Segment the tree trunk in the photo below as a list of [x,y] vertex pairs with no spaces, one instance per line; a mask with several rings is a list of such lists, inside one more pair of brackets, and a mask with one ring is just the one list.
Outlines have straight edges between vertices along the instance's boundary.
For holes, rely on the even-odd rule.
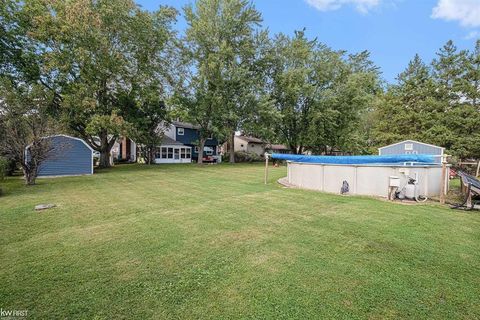
[[235,132],[232,132],[229,138],[229,144],[228,142],[229,152],[229,162],[231,163],[235,163],[235,153],[234,142]]
[[155,154],[155,147],[150,147],[148,150],[149,154],[148,155],[148,164],[150,165],[154,163],[153,158],[154,160]]
[[204,147],[206,139],[204,138],[200,138],[199,141],[198,155],[197,162],[198,164],[202,164],[203,163],[203,159]]
[[23,168],[24,176],[26,185],[35,185],[37,174],[37,170],[32,169],[28,168]]
[[100,168],[108,168],[111,166],[110,159],[110,153],[109,151],[104,149],[100,152],[99,167]]
[[111,149],[109,145],[108,136],[106,132],[104,132],[99,135],[100,139],[101,149],[100,151],[99,168],[107,168],[111,167],[110,158],[110,149]]
[[289,144],[290,149],[291,149],[293,154],[297,154],[297,146],[293,145],[294,144]]

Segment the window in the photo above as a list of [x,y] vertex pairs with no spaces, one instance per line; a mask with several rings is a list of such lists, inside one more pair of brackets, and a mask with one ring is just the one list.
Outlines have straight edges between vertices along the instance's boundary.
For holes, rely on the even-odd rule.
[[411,143],[406,143],[405,146],[405,150],[408,151],[412,151],[413,149],[413,144]]
[[174,151],[174,159],[180,159],[180,150],[179,148],[175,148]]
[[185,148],[181,148],[180,151],[180,157],[181,159],[185,159],[186,157],[186,150]]
[[161,157],[162,159],[166,159],[167,157],[167,149],[166,147],[162,147],[161,150]]
[[155,152],[155,158],[158,159],[159,159],[161,155],[161,151],[160,147],[156,147]]
[[173,159],[173,148],[168,148],[168,157],[167,155],[168,159]]
[[199,150],[198,146],[195,146],[194,151],[196,153],[200,152],[199,151]]
[[184,128],[178,128],[177,133],[179,135],[184,135]]
[[191,158],[191,149],[190,148],[186,148],[186,158],[189,159]]

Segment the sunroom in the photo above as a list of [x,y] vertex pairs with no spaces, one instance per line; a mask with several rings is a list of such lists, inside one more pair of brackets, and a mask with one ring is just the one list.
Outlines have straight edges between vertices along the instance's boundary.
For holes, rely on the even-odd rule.
[[164,137],[162,145],[157,147],[155,151],[155,163],[190,163],[192,160],[192,150],[190,146],[186,146],[179,142],[167,137]]

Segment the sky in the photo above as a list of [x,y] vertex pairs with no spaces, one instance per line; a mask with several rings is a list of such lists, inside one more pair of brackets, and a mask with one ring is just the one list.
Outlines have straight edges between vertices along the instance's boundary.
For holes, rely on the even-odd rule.
[[[371,52],[371,58],[380,69],[383,77],[387,82],[393,83],[398,74],[403,71],[417,52],[424,61],[430,62],[438,51],[448,40],[452,40],[459,49],[474,49],[476,39],[480,39],[480,0],[251,0],[263,18],[263,26],[269,29],[272,34],[280,33],[291,34],[295,31],[305,28],[309,38],[315,38],[336,50],[346,50],[351,53],[367,50]],[[185,5],[193,2],[193,0],[137,0],[138,4],[149,10],[155,10],[161,5],[169,5],[181,10]],[[176,27],[182,31],[187,27],[184,18],[180,17]]]

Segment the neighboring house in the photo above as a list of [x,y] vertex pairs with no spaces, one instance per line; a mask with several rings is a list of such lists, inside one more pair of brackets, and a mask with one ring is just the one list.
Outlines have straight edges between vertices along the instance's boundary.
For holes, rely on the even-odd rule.
[[[442,147],[429,144],[412,140],[407,140],[385,146],[378,149],[379,155],[384,155],[407,154],[420,154],[435,155],[440,156],[444,154],[444,148]],[[437,157],[435,162],[441,163],[441,157]]]
[[113,161],[126,162],[137,162],[137,146],[135,142],[127,137],[119,137],[111,149],[111,156]]
[[[177,121],[173,121],[167,128],[165,132],[165,136],[183,144],[183,145],[191,147],[192,151],[191,156],[195,162],[198,158],[198,153],[199,131],[200,127],[189,123]],[[211,137],[206,140],[204,148],[203,157],[215,157],[218,161],[221,161],[219,154],[220,151],[218,141],[215,137]]]
[[[189,123],[174,121],[170,124],[162,123],[159,127],[159,131],[164,131],[164,136],[160,145],[156,147],[154,163],[189,163],[198,159],[198,147],[199,127]],[[132,140],[126,137],[120,137],[112,148],[111,153],[112,159],[116,161],[137,162],[137,144]],[[206,141],[204,149],[204,157],[215,158],[215,161],[220,162],[218,143],[216,139],[211,138]]]
[[287,146],[280,144],[273,144],[267,143],[262,140],[258,138],[247,136],[240,135],[234,137],[234,152],[241,152],[254,153],[260,156],[264,156],[264,152],[275,153],[291,153],[291,150]]
[[237,152],[241,152],[254,153],[260,156],[263,156],[265,152],[265,145],[267,144],[260,139],[254,137],[239,135],[241,136],[235,136],[234,139],[234,151]]
[[[83,139],[61,134],[50,136],[43,138],[49,140],[52,148],[47,158],[40,166],[38,174],[38,177],[57,176],[88,175],[93,174],[93,150]],[[29,145],[26,149],[26,157],[28,160]]]

